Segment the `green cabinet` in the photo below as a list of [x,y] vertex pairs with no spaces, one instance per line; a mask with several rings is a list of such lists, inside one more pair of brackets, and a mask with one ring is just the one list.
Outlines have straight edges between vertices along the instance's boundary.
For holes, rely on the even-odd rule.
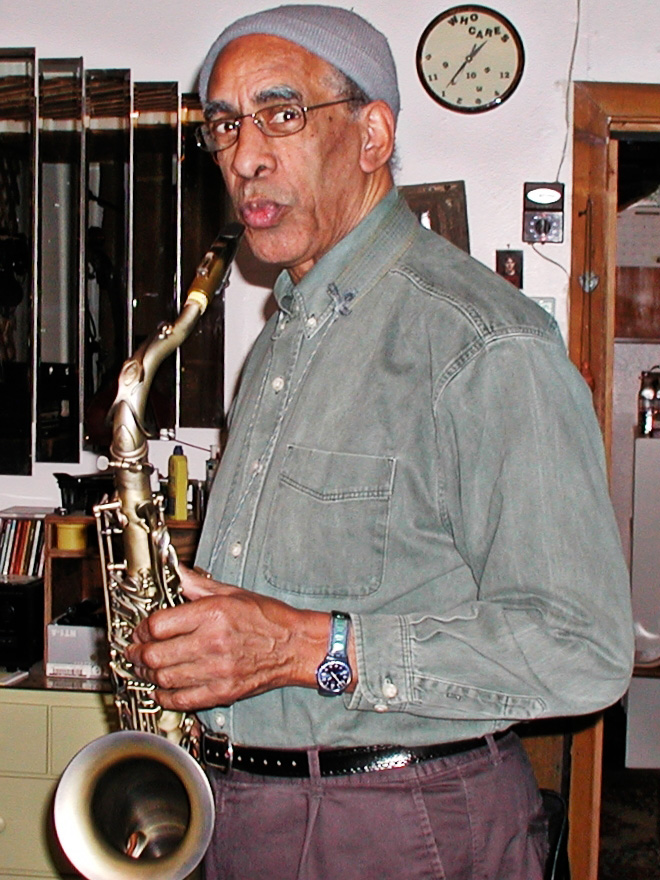
[[77,875],[59,849],[52,827],[52,801],[59,777],[69,761],[84,745],[116,727],[112,695],[95,692],[0,688],[0,880],[56,880]]

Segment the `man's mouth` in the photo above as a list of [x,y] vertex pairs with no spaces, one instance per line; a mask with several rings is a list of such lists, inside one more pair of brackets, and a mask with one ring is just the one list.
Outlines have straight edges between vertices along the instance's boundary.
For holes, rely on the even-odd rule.
[[281,219],[286,209],[286,206],[265,198],[254,198],[242,203],[240,211],[243,221],[249,228],[256,229],[267,229],[277,225]]

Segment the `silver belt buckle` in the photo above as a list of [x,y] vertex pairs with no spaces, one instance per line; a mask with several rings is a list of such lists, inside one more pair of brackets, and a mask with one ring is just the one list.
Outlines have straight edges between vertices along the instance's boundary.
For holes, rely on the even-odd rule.
[[233,746],[227,735],[203,732],[202,737],[202,758],[203,762],[226,775],[232,769],[233,763]]

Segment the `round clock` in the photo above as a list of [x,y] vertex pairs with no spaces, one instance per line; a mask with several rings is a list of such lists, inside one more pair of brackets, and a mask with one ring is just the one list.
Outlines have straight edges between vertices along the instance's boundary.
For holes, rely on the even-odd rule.
[[431,97],[441,105],[455,111],[465,113],[478,113],[493,109],[510,97],[520,82],[524,66],[524,51],[521,39],[516,29],[504,16],[486,7],[470,4],[452,7],[440,14],[427,26],[420,39],[417,50],[417,69],[422,84]]

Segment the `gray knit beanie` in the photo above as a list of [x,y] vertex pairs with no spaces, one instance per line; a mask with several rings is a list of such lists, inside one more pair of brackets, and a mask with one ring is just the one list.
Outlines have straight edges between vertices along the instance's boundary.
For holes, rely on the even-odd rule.
[[212,45],[201,67],[199,79],[199,94],[203,105],[207,104],[209,79],[218,56],[227,44],[238,37],[255,34],[266,34],[281,37],[299,45],[332,65],[354,81],[371,100],[383,100],[390,106],[396,119],[400,106],[396,69],[390,48],[386,37],[358,14],[342,8],[320,5],[285,5],[240,18],[224,30]]

